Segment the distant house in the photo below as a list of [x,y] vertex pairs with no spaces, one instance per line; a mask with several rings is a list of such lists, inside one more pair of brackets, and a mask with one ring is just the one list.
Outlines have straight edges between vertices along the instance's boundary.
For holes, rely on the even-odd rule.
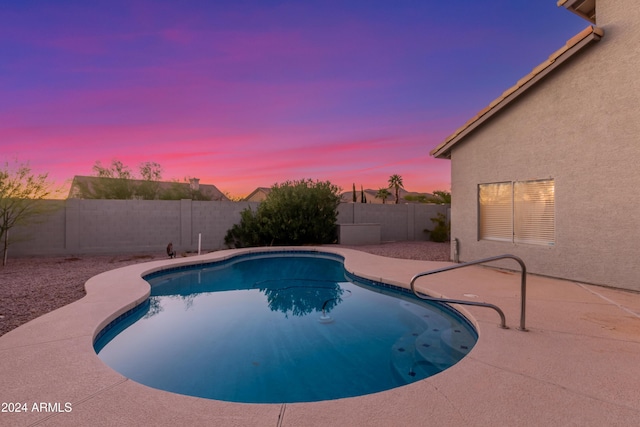
[[582,282],[640,290],[640,125],[640,10],[637,0],[560,0],[558,4],[598,26],[588,26],[434,149],[430,152],[434,157],[451,160],[452,202],[451,237],[457,239],[459,260],[467,261],[510,252],[523,258],[530,272]]
[[207,184],[200,184],[198,179],[194,178],[187,182],[148,181],[144,180],[109,178],[90,176],[74,176],[67,198],[94,199],[151,199],[178,200],[183,199],[225,201],[229,200],[215,185]]
[[244,201],[255,202],[261,202],[265,200],[271,191],[271,188],[263,187],[258,187],[251,193],[246,197],[243,199]]

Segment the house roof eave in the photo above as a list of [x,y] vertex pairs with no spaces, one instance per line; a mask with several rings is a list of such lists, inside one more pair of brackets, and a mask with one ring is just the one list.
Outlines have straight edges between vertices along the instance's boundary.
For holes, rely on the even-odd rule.
[[453,146],[459,142],[505,107],[522,95],[531,87],[561,64],[588,45],[604,36],[604,32],[600,27],[589,26],[572,38],[560,49],[551,54],[547,60],[537,66],[528,74],[519,80],[516,84],[505,91],[497,98],[431,151],[430,155],[437,158],[450,158]]
[[564,7],[568,10],[585,19],[591,22],[591,23],[596,24],[596,0],[557,0],[557,7]]

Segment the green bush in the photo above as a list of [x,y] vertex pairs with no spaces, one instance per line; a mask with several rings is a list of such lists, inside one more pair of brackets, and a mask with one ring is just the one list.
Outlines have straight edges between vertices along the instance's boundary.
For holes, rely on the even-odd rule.
[[329,181],[323,182],[303,179],[299,181],[287,181],[281,184],[274,185],[266,199],[260,204],[255,212],[249,208],[242,211],[240,223],[233,226],[227,233],[225,237],[225,244],[230,247],[240,247],[274,245],[294,245],[336,243],[336,234],[337,208],[340,200],[338,187],[333,185]]
[[430,219],[434,224],[433,230],[424,229],[424,231],[430,233],[429,237],[431,241],[438,242],[445,242],[449,240],[450,229],[450,225],[447,221],[446,215],[438,212],[437,217]]
[[228,230],[225,239],[225,244],[231,248],[236,247],[236,248],[256,246],[260,246],[262,239],[260,232],[259,222],[256,214],[252,210],[250,207],[241,211],[241,220],[239,224],[234,224],[231,229]]

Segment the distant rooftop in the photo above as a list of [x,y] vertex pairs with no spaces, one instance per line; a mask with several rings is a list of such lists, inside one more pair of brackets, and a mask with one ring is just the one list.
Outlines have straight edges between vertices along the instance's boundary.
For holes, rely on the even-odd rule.
[[242,200],[247,201],[249,201],[260,202],[265,200],[268,195],[271,191],[271,188],[267,187],[258,187],[251,193]]
[[[195,191],[208,199],[216,201],[229,200],[215,185],[209,184],[200,184],[198,179],[192,179],[191,182],[185,182],[157,181],[159,190],[169,190],[177,188],[181,189],[186,194]],[[112,179],[116,180],[118,178],[105,178],[93,176],[74,176],[69,192],[68,198],[82,198],[82,187],[91,191],[100,180],[108,180]],[[130,179],[131,184],[136,186],[149,182],[144,180]]]

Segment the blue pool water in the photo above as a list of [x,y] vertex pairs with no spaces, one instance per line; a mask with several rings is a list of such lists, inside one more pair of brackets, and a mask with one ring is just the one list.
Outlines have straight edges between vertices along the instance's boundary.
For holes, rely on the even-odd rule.
[[147,277],[152,289],[150,299],[100,334],[94,345],[99,357],[107,364],[125,376],[148,386],[182,394],[227,401],[254,403],[280,403],[328,400],[378,392],[411,383],[435,374],[455,364],[471,350],[478,335],[465,319],[448,307],[418,300],[408,293],[352,277],[345,271],[341,257],[310,252],[292,255],[284,253],[252,255],[217,263],[153,274]]

